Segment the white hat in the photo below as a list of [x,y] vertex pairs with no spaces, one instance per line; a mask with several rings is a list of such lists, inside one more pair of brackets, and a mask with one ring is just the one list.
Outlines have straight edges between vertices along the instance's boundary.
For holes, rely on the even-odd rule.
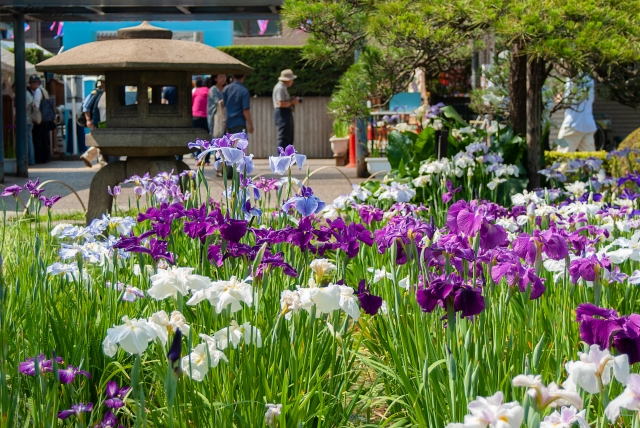
[[294,72],[290,69],[287,69],[282,71],[280,76],[278,79],[278,80],[283,81],[291,81],[297,78],[298,77],[292,73]]

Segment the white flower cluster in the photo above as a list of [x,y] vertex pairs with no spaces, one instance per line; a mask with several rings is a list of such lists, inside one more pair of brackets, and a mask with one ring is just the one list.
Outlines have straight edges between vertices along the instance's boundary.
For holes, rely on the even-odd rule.
[[173,311],[170,317],[164,310],[153,314],[149,319],[131,319],[127,316],[122,317],[123,324],[119,326],[115,326],[107,330],[107,336],[102,343],[105,354],[112,358],[116,353],[119,346],[127,352],[131,354],[141,354],[147,349],[149,342],[153,341],[157,338],[165,345],[168,339],[168,335],[175,332],[178,328],[183,334],[188,334],[190,327],[186,322],[185,318],[179,311]]
[[514,176],[518,176],[519,172],[517,166],[504,164],[502,156],[492,153],[488,153],[489,148],[484,142],[474,142],[466,147],[465,151],[458,152],[452,159],[446,158],[424,161],[419,168],[419,176],[412,181],[414,187],[423,187],[428,184],[435,183],[445,179],[455,177],[459,178],[465,176],[473,177],[481,166],[486,165],[486,172],[491,173],[493,178],[487,186],[490,190],[494,190],[499,184],[506,181],[508,177]]
[[412,198],[416,195],[416,191],[407,184],[405,183],[401,184],[393,180],[390,185],[382,183],[379,189],[375,192],[374,196],[381,200],[392,200],[396,202],[410,202]]
[[230,343],[235,349],[242,340],[247,344],[254,344],[258,347],[262,347],[262,338],[260,330],[253,326],[249,322],[239,325],[234,319],[229,326],[214,333],[213,337],[203,334],[199,335],[203,342],[193,348],[191,353],[181,359],[181,367],[183,372],[192,379],[198,381],[202,381],[208,372],[209,368],[214,368],[222,361],[229,362],[223,351]]
[[[113,245],[117,242],[117,238],[110,234],[105,238],[105,234],[113,232],[118,235],[129,235],[136,222],[132,217],[112,217],[106,214],[99,219],[95,219],[86,227],[64,223],[57,224],[51,231],[51,236],[63,241],[59,253],[61,260],[65,261],[76,258],[79,253],[86,263],[95,264],[101,267],[105,267],[110,270],[113,268]],[[48,267],[47,272],[54,274],[60,273],[61,266],[72,266],[58,263]],[[121,249],[118,253],[121,257],[127,258],[129,254]]]
[[316,315],[327,313],[342,309],[357,322],[360,316],[360,309],[357,298],[354,294],[354,289],[348,286],[330,283],[324,287],[318,287],[313,279],[310,279],[308,288],[297,286],[295,291],[285,290],[281,293],[281,307],[286,319],[290,319],[293,313],[297,312],[301,309],[305,309],[310,313],[315,306],[316,311]]
[[334,199],[332,203],[326,205],[322,212],[322,217],[325,219],[336,220],[340,215],[340,211],[344,210],[356,204],[365,202],[372,194],[369,190],[357,184],[352,184],[352,191],[346,195],[341,195]]
[[252,279],[239,280],[233,275],[229,280],[215,281],[199,288],[191,287],[193,293],[191,298],[187,301],[187,305],[195,305],[205,300],[209,301],[211,305],[215,307],[217,313],[222,313],[228,306],[232,314],[242,309],[241,302],[244,302],[247,306],[251,307],[257,298],[254,294],[252,286],[248,283]]
[[169,267],[166,269],[158,269],[157,273],[150,277],[152,286],[147,292],[151,297],[157,300],[162,300],[169,297],[178,298],[178,294],[183,296],[187,296],[190,290],[200,290],[210,286],[211,280],[207,277],[192,274],[194,268],[174,267]]

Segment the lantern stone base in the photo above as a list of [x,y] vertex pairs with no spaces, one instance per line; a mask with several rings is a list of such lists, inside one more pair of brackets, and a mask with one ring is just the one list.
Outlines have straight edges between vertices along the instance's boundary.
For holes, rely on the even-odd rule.
[[111,212],[113,201],[113,197],[107,193],[107,186],[113,187],[119,185],[127,179],[134,175],[142,176],[148,172],[152,177],[163,171],[168,172],[173,170],[173,174],[178,174],[183,171],[191,169],[182,161],[178,161],[173,157],[127,157],[126,161],[120,161],[108,164],[99,170],[94,176],[91,183],[86,219],[87,225],[94,219]]

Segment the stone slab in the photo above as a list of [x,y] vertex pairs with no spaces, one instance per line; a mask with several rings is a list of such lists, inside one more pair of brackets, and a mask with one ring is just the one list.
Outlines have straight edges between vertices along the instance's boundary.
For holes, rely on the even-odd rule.
[[186,154],[192,152],[187,146],[187,142],[195,142],[197,138],[207,140],[211,138],[207,131],[197,128],[169,128],[165,129],[155,128],[106,128],[97,129],[86,135],[86,145],[100,148],[103,155],[120,156],[145,157],[172,156]]

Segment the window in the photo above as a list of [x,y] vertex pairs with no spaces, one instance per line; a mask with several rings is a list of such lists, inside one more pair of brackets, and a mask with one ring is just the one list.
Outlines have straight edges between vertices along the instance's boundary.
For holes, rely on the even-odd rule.
[[234,21],[234,37],[268,37],[281,35],[281,28],[279,19],[271,20],[262,20],[252,19],[250,20],[238,20]]
[[129,106],[137,104],[137,86],[124,85],[126,86],[120,86],[118,92],[118,100],[120,106]]
[[157,115],[178,114],[179,111],[178,104],[179,99],[178,94],[178,88],[175,86],[153,85],[148,88],[149,110],[149,115]]

